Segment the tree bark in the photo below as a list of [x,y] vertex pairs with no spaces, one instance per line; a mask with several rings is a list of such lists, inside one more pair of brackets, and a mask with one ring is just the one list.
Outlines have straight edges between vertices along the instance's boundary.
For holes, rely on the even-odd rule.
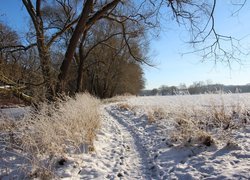
[[84,64],[82,60],[81,59],[78,70],[77,83],[77,87],[76,92],[82,92],[83,82],[83,64]]
[[76,92],[80,92],[82,91],[83,83],[83,69],[85,58],[83,50],[83,44],[86,38],[87,32],[88,31],[85,31],[82,38],[80,43],[79,46],[79,60],[80,60],[78,69],[77,80],[77,85]]
[[42,70],[43,78],[44,78],[46,91],[45,98],[49,100],[53,100],[54,96],[55,98],[55,93],[53,81],[51,66],[51,62],[50,53],[48,48],[45,43],[45,40],[43,28],[43,23],[41,19],[40,18],[37,22],[38,28],[36,31],[37,42],[40,61],[41,66]]

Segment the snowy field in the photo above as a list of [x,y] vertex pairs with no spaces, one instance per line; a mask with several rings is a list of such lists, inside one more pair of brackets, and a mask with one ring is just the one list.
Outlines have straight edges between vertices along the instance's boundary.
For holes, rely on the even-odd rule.
[[[146,155],[144,159],[147,159],[148,172],[151,172],[147,179],[250,179],[250,119],[248,111],[250,108],[250,94],[224,94],[222,95],[202,95],[188,96],[150,97],[130,98],[128,101],[129,111],[125,110],[121,111],[119,106],[112,106],[109,111],[124,126],[131,131],[138,146],[142,146],[142,154]],[[198,122],[197,124],[191,121],[201,120],[207,121],[208,125],[201,126]],[[213,142],[207,142],[207,137]],[[157,116],[152,120],[151,116]],[[215,115],[221,115],[221,119]],[[205,141],[201,139],[205,135]],[[178,124],[184,120],[183,124]],[[215,123],[212,118],[216,119]],[[148,123],[149,119],[152,124]]]
[[[244,179],[250,179],[250,94],[232,94],[212,95],[202,95],[138,97],[126,97],[109,100],[104,103],[100,106],[101,120],[101,127],[98,132],[92,148],[78,153],[68,153],[63,155],[63,161],[58,161],[52,165],[53,177],[63,179],[125,179],[129,180],[134,179]],[[14,155],[0,149],[0,179],[18,179],[18,177],[25,177],[25,175],[20,173],[25,163],[18,155]]]

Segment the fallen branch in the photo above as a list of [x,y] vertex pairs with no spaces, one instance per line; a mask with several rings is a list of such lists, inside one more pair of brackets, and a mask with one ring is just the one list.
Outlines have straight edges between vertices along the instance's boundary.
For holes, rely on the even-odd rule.
[[0,82],[1,82],[6,85],[2,86],[0,86],[0,93],[7,94],[12,94],[16,97],[19,98],[25,102],[29,104],[32,104],[33,100],[33,98],[31,96],[27,95],[21,91],[27,87],[25,86],[20,86],[16,83],[7,77],[2,74],[0,74]]

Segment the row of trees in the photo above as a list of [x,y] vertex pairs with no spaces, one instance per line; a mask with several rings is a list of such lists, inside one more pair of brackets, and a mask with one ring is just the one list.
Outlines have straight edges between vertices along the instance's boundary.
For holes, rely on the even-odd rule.
[[[104,26],[99,25],[92,34],[90,39],[85,44],[87,51],[84,55],[81,49],[78,53],[75,53],[75,60],[69,71],[69,75],[67,79],[68,83],[65,87],[65,90],[70,93],[85,91],[86,90],[93,94],[102,98],[112,97],[114,95],[126,93],[137,94],[144,86],[143,72],[140,64],[134,61],[133,60],[124,44],[120,43],[119,37],[115,37],[105,40],[105,43],[98,43],[104,39],[103,31],[108,31],[113,34],[110,30],[104,28]],[[40,64],[38,58],[38,53],[35,47],[24,51],[18,51],[14,50],[8,51],[2,50],[0,56],[0,69],[3,77],[10,77],[10,79],[26,89],[25,92],[30,95],[38,97],[41,99],[45,98],[46,90],[45,81],[43,77]],[[0,48],[8,45],[15,46],[19,46],[20,40],[16,32],[12,30],[7,26],[0,23],[0,29],[1,37],[6,37],[0,41]],[[50,66],[51,69],[53,69],[52,73],[53,81],[56,81],[56,72],[59,72],[59,66],[60,62],[63,57],[63,53],[59,50],[55,48],[49,52],[53,60]],[[134,53],[142,57],[140,47],[138,44],[134,43]],[[79,67],[81,62],[81,58],[85,59],[80,72]],[[6,82],[10,85],[14,85],[11,82]],[[57,46],[62,46],[61,42]]]
[[208,84],[202,81],[198,81],[200,82],[195,82],[192,84],[193,85],[187,86],[183,83],[178,86],[168,86],[164,85],[158,88],[159,89],[145,90],[141,91],[140,95],[145,96],[163,95],[161,96],[169,95],[177,95],[192,94],[196,94],[215,93],[245,93],[250,92],[250,84],[244,85],[233,85],[213,84]]
[[[81,32],[76,44],[71,60],[65,60],[65,56],[71,51],[73,38],[74,33],[80,20],[80,16],[76,11],[82,1],[62,1],[50,2],[36,1],[36,6],[33,6],[32,1],[23,1],[24,4],[31,17],[33,24],[27,38],[31,43],[26,46],[23,45],[17,33],[5,24],[0,23],[0,31],[2,39],[0,39],[0,68],[3,82],[3,77],[19,84],[18,87],[25,87],[25,92],[30,95],[37,97],[41,100],[46,98],[51,99],[55,96],[57,92],[66,92],[72,94],[76,92],[88,91],[93,94],[102,98],[111,97],[118,94],[128,93],[137,94],[144,86],[143,71],[140,63],[146,59],[144,49],[146,41],[140,40],[144,34],[143,27],[140,27],[126,21],[121,23],[110,20],[103,19],[91,24],[92,28],[88,27],[88,31]],[[83,9],[91,10],[86,1],[82,6]],[[109,3],[101,6],[108,8],[105,6],[115,6]],[[105,10],[101,8],[95,13],[100,13]],[[13,85],[8,82],[9,85]]]
[[163,17],[169,22],[170,17],[175,20],[180,24],[184,24],[188,31],[191,32],[191,43],[198,44],[204,42],[208,39],[209,44],[206,44],[201,50],[210,55],[216,54],[219,58],[219,52],[226,53],[220,46],[220,42],[229,40],[232,43],[231,37],[223,36],[217,33],[214,24],[214,13],[216,0],[211,1],[179,0],[158,0],[154,1],[148,0],[131,1],[115,0],[37,0],[22,0],[23,5],[29,14],[30,20],[30,29],[25,40],[19,38],[18,33],[8,27],[8,25],[1,23],[0,56],[1,80],[8,79],[8,82],[13,81],[15,86],[15,90],[22,88],[28,94],[39,99],[45,99],[52,100],[59,93],[73,93],[87,90],[92,93],[102,98],[109,97],[126,92],[136,94],[144,85],[143,73],[141,65],[142,63],[150,64],[147,58],[148,43],[147,38],[153,31],[159,29]]

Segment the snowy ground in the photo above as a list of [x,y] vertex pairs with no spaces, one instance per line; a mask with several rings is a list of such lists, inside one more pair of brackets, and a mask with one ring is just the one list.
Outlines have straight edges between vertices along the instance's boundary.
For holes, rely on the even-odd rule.
[[0,109],[0,117],[7,117],[11,119],[20,119],[20,117],[22,117],[28,109],[27,107],[14,107],[12,108],[6,108]]
[[[96,139],[93,152],[80,154],[72,154],[65,157],[66,161],[60,165],[55,165],[55,173],[63,179],[143,179],[242,179],[250,179],[250,133],[249,118],[241,128],[233,129],[230,133],[230,137],[221,140],[210,146],[206,146],[201,144],[183,144],[173,142],[170,136],[175,129],[174,127],[176,123],[174,119],[163,118],[149,124],[148,110],[156,108],[179,108],[179,112],[183,110],[183,104],[190,106],[194,104],[203,107],[209,106],[207,99],[211,101],[216,100],[217,95],[214,95],[215,99],[210,96],[190,96],[168,97],[137,97],[129,98],[125,101],[102,105],[101,109],[102,115],[102,127],[99,132]],[[249,108],[250,94],[246,95],[224,95],[223,101],[216,101],[216,106],[222,103],[226,106],[230,106],[237,101],[244,104],[244,108]],[[3,167],[3,160],[7,161],[8,157],[4,157],[0,153],[0,179],[10,179],[10,175],[4,174],[7,162]],[[121,108],[121,104],[126,105],[134,108]],[[229,144],[227,140],[231,140]]]

